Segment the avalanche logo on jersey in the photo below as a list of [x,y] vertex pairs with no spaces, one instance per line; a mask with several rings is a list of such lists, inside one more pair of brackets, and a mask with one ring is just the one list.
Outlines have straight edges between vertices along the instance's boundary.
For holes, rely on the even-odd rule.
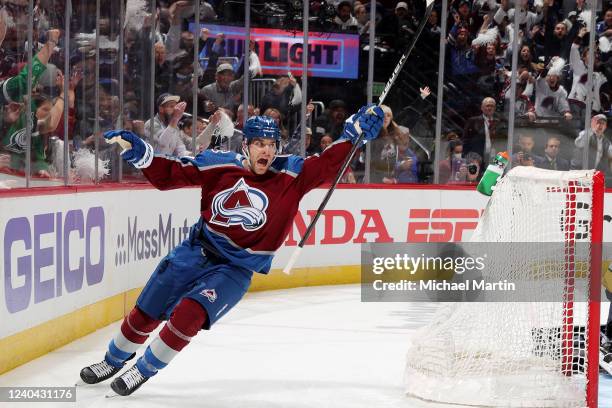
[[212,201],[212,215],[209,222],[226,227],[233,225],[240,225],[245,231],[253,231],[262,227],[265,223],[267,219],[265,211],[269,202],[268,198],[261,190],[251,187],[241,178],[234,186],[215,195]]
[[205,289],[200,292],[200,293],[207,298],[209,302],[214,303],[217,299],[217,295],[215,289]]

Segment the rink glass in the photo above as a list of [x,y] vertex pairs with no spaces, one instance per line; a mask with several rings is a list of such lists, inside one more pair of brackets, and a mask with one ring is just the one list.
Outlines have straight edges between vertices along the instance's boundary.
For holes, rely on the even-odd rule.
[[[75,123],[55,132],[62,136],[44,136],[32,143],[31,130],[25,134],[31,149],[42,139],[49,162],[57,145],[64,153],[51,169],[51,179],[38,177],[31,165],[10,169],[23,176],[3,175],[3,179],[13,179],[13,187],[116,182],[144,182],[141,174],[121,162],[114,147],[108,147],[99,137],[107,129],[122,127],[141,131],[143,123],[154,116],[157,109],[154,96],[162,90],[155,68],[155,43],[159,39],[149,28],[154,24],[167,31],[168,10],[157,9],[155,0],[147,1],[140,21],[130,21],[125,2],[114,0],[101,7],[96,0],[79,0],[71,2],[68,12],[66,2],[46,1],[43,9],[35,8],[35,2],[13,1],[7,9],[14,21],[2,46],[8,60],[32,64],[25,45],[29,38],[34,43],[42,40],[48,28],[62,29],[57,51],[50,61],[61,71],[68,82],[75,69],[82,71],[83,78],[76,87]],[[453,133],[464,138],[466,119],[479,115],[483,97],[491,95],[495,97],[496,133],[492,150],[524,151],[518,140],[522,134],[533,140],[533,150],[541,155],[551,135],[559,140],[559,156],[571,161],[577,154],[572,143],[580,131],[590,126],[590,110],[578,111],[571,120],[541,116],[534,122],[516,109],[511,115],[509,101],[501,97],[499,90],[516,82],[519,62],[498,59],[491,75],[470,75],[457,77],[452,71],[449,48],[440,45],[439,36],[447,37],[453,25],[455,9],[445,1],[437,1],[431,20],[386,101],[399,125],[409,129],[409,136],[401,140],[415,155],[417,164],[412,178],[398,177],[394,172],[397,155],[386,162],[381,159],[381,146],[372,145],[358,156],[353,164],[356,182],[399,182],[433,183],[440,180],[440,163],[448,157],[448,136]],[[373,36],[367,31],[339,30],[329,22],[337,12],[333,7],[323,10],[310,7],[308,11],[310,18],[306,28],[309,43],[340,33],[359,36],[359,50],[354,63],[358,68],[355,78],[320,78],[311,72],[306,86],[302,88],[303,100],[315,102],[314,119],[328,108],[332,99],[344,99],[348,115],[368,100],[375,103],[410,36],[410,26],[403,35],[390,36],[384,23],[371,25]],[[284,10],[282,14],[269,12],[258,2],[250,2],[250,33],[257,28],[279,28],[293,34],[303,35],[305,26],[298,16],[306,10]],[[247,19],[244,6],[230,2],[214,14],[201,1],[199,23],[245,27]],[[108,160],[109,174],[92,178],[78,177],[71,171],[73,152],[87,146],[99,160]],[[190,103],[187,110],[190,115],[207,116],[199,103],[191,103],[202,85],[193,80],[186,85],[184,79],[190,75],[183,72],[170,91],[183,93]],[[256,104],[273,81],[281,75],[279,71],[247,82],[247,100]],[[283,119],[291,137],[304,113],[298,107]],[[180,9],[179,14],[185,18],[183,35],[195,21],[193,12]],[[432,93],[415,112],[420,88],[428,86]],[[363,25],[370,15],[370,4],[363,10],[353,11]],[[177,63],[164,67],[164,75],[174,76],[182,65]],[[425,9],[418,3],[412,12],[417,25]],[[463,161],[448,165],[452,170],[469,164],[465,149]],[[59,95],[59,88],[50,87],[45,96],[52,100]],[[591,62],[587,67],[587,82],[594,78]],[[587,35],[591,50],[595,48],[595,35]],[[515,158],[513,165],[529,164],[529,160]],[[299,84],[301,69],[288,66],[286,71],[296,71]],[[373,21],[380,23],[383,14],[377,9]],[[487,157],[483,157],[478,172],[485,169]],[[592,100],[592,90],[587,86],[587,101]],[[192,31],[193,40],[197,43],[199,32]],[[373,62],[369,60],[369,49],[374,49]],[[35,87],[28,97],[31,101],[37,92]],[[55,142],[69,139],[65,147]],[[299,142],[303,144],[303,132],[298,132]],[[121,60],[125,63],[123,72],[119,69]]]

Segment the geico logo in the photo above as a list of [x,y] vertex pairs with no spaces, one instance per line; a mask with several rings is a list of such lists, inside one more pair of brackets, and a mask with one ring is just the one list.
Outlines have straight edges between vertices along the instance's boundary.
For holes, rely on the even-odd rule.
[[102,207],[93,207],[88,210],[86,215],[79,209],[69,211],[64,214],[60,212],[35,215],[32,220],[25,217],[12,218],[7,223],[4,230],[4,286],[5,302],[8,312],[14,313],[28,308],[32,301],[36,304],[52,298],[62,296],[63,288],[69,293],[81,290],[85,278],[89,287],[102,281],[104,273],[105,235],[105,215]]
[[409,220],[407,236],[407,242],[459,242],[463,240],[464,232],[472,230],[476,228],[480,213],[478,209],[411,209],[409,215]]
[[[317,226],[304,245],[314,245],[317,238],[317,228],[323,227],[323,236],[318,238],[318,242],[323,245],[372,242],[381,243],[386,243],[395,242],[389,234],[385,223],[379,210],[373,209],[367,209],[361,210],[358,219],[349,211],[345,210],[336,210],[329,209],[322,211],[322,220],[319,221]],[[304,217],[299,210],[294,220],[294,228],[291,228],[285,243],[286,246],[296,246],[300,236],[303,236],[309,223],[316,214],[316,210],[307,210],[308,222],[306,222]],[[294,229],[297,229],[297,235],[294,235]]]

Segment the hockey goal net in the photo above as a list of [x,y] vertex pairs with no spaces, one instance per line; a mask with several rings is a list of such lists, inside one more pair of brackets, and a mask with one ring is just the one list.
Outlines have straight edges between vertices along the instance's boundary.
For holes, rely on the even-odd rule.
[[[604,183],[602,174],[594,171],[578,171],[560,172],[518,166],[508,173],[499,183],[473,235],[472,242],[495,243],[522,242],[544,247],[542,243],[557,243],[558,253],[544,255],[535,259],[525,259],[523,254],[508,254],[508,258],[487,265],[484,273],[495,280],[533,280],[534,292],[543,290],[535,282],[542,279],[556,301],[538,301],[538,293],[532,293],[533,301],[501,302],[443,303],[430,322],[413,337],[407,356],[405,379],[407,395],[425,400],[460,405],[498,407],[597,407],[597,391],[599,339],[599,302]],[[578,302],[577,290],[588,292]],[[533,270],[547,271],[538,276]]]

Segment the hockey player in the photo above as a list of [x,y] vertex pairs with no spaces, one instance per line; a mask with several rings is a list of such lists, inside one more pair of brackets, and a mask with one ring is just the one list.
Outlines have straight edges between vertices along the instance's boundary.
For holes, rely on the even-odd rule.
[[380,107],[365,106],[347,120],[340,138],[320,154],[304,159],[294,155],[276,156],[280,140],[280,130],[270,117],[258,116],[249,118],[244,129],[243,155],[207,149],[195,157],[174,157],[154,154],[152,147],[133,133],[123,130],[106,132],[107,140],[131,143],[131,148],[122,152],[122,157],[144,173],[145,177],[158,189],[165,190],[194,185],[202,185],[201,218],[191,229],[189,237],[161,261],[139,296],[136,305],[122,323],[120,330],[110,342],[103,361],[83,368],[80,374],[83,381],[89,384],[101,382],[117,374],[163,319],[168,321],[135,364],[112,382],[111,387],[116,393],[125,396],[132,393],[173,359],[201,329],[207,330],[238,303],[248,289],[254,272],[265,274],[269,272],[274,253],[283,242],[290,229],[301,198],[309,191],[333,179],[360,134],[367,140],[375,139],[382,125],[384,115]]

